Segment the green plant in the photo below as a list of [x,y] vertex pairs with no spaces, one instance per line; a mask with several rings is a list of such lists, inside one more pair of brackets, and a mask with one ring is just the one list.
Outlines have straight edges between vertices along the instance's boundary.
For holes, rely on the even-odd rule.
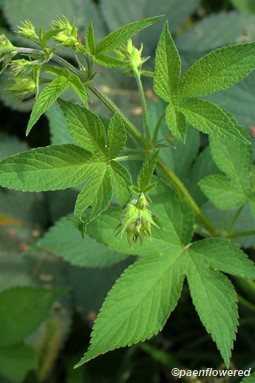
[[[254,231],[236,232],[235,225],[245,204],[255,218],[255,175],[252,163],[252,147],[248,132],[225,110],[218,105],[201,97],[232,86],[255,69],[255,42],[236,44],[212,51],[193,64],[181,78],[181,59],[166,23],[157,46],[154,72],[142,69],[147,59],[142,57],[142,50],[134,47],[130,37],[157,21],[161,17],[154,17],[129,24],[111,33],[96,44],[93,25],[88,26],[84,44],[78,35],[77,27],[65,18],[54,21],[47,32],[42,28],[37,32],[31,21],[25,21],[19,28],[18,33],[36,44],[36,48],[16,47],[2,34],[0,52],[3,69],[10,68],[14,76],[8,91],[24,98],[34,94],[36,98],[27,129],[27,135],[41,116],[57,101],[65,118],[72,138],[69,143],[38,148],[9,157],[0,162],[0,186],[26,191],[58,190],[78,186],[80,191],[76,200],[72,222],[82,235],[86,233],[100,243],[120,253],[137,255],[138,259],[124,272],[111,289],[96,320],[89,349],[77,366],[108,351],[146,340],[159,332],[177,303],[186,277],[194,305],[204,326],[215,342],[228,367],[238,324],[237,295],[232,283],[223,273],[234,275],[246,283],[247,279],[255,279],[255,267],[243,251],[231,239],[254,234]],[[212,156],[217,166],[225,175],[211,175],[200,182],[202,192],[220,209],[238,209],[230,225],[223,229],[216,227],[204,214],[181,180],[162,158],[160,152],[168,148],[170,154],[172,140],[185,142],[191,126],[209,136]],[[138,87],[143,113],[143,133],[139,130],[111,99],[94,85],[94,63],[110,68],[119,68],[128,75],[133,75]],[[162,113],[153,125],[150,119],[142,82],[143,75],[153,79],[154,93],[164,101]],[[92,92],[111,112],[112,116],[107,125],[88,106],[88,92]],[[134,185],[127,167],[122,164],[139,159],[143,163]],[[61,47],[68,47],[74,52],[77,66],[74,66],[56,53]],[[72,88],[80,100],[79,104],[59,98],[68,88]],[[167,136],[161,139],[161,128],[164,118],[171,134],[170,144]],[[137,148],[126,148],[128,136],[133,138]],[[52,39],[59,44],[52,48]],[[123,237],[126,232],[128,241]]]

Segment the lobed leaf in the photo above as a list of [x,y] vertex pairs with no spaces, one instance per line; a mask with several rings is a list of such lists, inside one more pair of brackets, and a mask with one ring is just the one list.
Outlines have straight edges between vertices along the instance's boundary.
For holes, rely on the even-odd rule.
[[12,156],[0,161],[0,186],[25,191],[43,191],[65,189],[72,186],[77,185],[85,179],[93,163],[93,159],[90,153],[83,149],[77,146],[69,144],[55,145],[35,149]]
[[108,52],[113,50],[117,48],[124,43],[135,34],[144,29],[148,27],[163,17],[161,16],[156,16],[131,23],[124,26],[110,33],[97,44],[95,54],[96,56],[103,52]]
[[255,42],[249,42],[232,45],[217,49],[209,53],[193,64],[184,75],[181,84],[181,97],[186,98],[204,96],[229,87],[235,84],[244,78],[255,69],[255,63],[254,59],[255,55]]
[[128,267],[117,281],[109,293],[100,311],[93,328],[91,344],[87,352],[81,360],[76,366],[77,367],[101,354],[111,350],[133,344],[145,340],[158,333],[162,328],[171,312],[175,307],[179,298],[181,293],[184,276],[179,267],[178,258],[181,254],[177,252],[164,256],[154,256],[143,259]]
[[69,86],[69,82],[67,78],[63,76],[59,76],[59,77],[55,79],[48,85],[42,90],[35,102],[29,119],[27,128],[26,133],[28,135],[32,128],[41,116],[60,96]]
[[[147,252],[150,256],[139,260],[125,271],[110,291],[99,313],[92,332],[91,344],[87,352],[76,367],[77,367],[101,354],[117,348],[131,345],[149,338],[158,333],[178,301],[185,274],[187,278],[193,302],[203,324],[214,340],[227,366],[229,365],[231,351],[238,323],[237,302],[237,296],[231,283],[220,271],[226,272],[240,277],[255,279],[255,266],[238,247],[225,239],[218,238],[199,241],[185,247],[181,246],[169,247],[161,254],[153,255],[147,246]],[[137,248],[137,254],[145,254],[143,247]],[[155,236],[150,246],[154,246]],[[101,231],[104,231],[104,226],[100,225]],[[116,214],[111,214],[112,219]]]
[[166,101],[172,101],[173,95],[175,98],[179,86],[181,70],[181,62],[180,57],[178,51],[170,34],[168,28],[168,23],[165,23],[162,33],[160,37],[156,51],[155,67],[154,82],[154,90],[156,94]]

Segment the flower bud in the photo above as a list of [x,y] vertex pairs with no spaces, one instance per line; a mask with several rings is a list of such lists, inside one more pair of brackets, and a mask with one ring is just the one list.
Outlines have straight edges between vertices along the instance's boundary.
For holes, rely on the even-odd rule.
[[140,69],[143,64],[147,61],[149,57],[145,58],[142,58],[142,54],[143,46],[142,44],[139,50],[135,47],[134,47],[131,39],[129,39],[127,43],[126,47],[123,47],[118,50],[115,51],[119,58],[123,59],[123,61],[125,65],[128,70]]
[[18,26],[18,30],[17,33],[18,33],[22,36],[26,38],[34,40],[38,40],[39,39],[35,31],[35,27],[34,26],[29,20],[26,20],[22,22],[20,26]]
[[62,19],[56,19],[58,20],[52,22],[51,25],[52,29],[59,30],[59,31],[53,38],[62,45],[64,46],[71,47],[75,48],[79,46],[80,44],[78,37],[78,31],[74,23],[72,26],[65,17]]

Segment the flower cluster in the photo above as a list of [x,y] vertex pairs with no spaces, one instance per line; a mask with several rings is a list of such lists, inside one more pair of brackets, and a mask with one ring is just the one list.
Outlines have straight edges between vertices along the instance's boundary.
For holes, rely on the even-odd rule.
[[151,236],[151,225],[157,226],[153,219],[152,214],[149,208],[149,202],[144,193],[142,193],[137,199],[133,199],[127,206],[123,213],[123,217],[121,222],[116,229],[116,235],[120,234],[122,236],[126,231],[128,241],[131,247],[133,242],[135,243],[139,238],[141,245],[145,236]]
[[31,21],[27,20],[26,20],[22,22],[20,26],[18,26],[18,30],[17,33],[18,33],[22,36],[28,39],[34,40],[37,41],[39,40],[39,38],[35,31],[35,28]]
[[122,59],[125,65],[127,72],[140,69],[145,62],[149,59],[149,57],[145,58],[142,58],[142,54],[143,46],[142,44],[139,50],[138,50],[133,44],[131,39],[129,39],[126,46],[124,46],[117,50],[115,50],[115,52],[120,59]]
[[52,22],[51,25],[52,29],[56,31],[56,33],[53,37],[54,39],[62,45],[67,47],[71,47],[75,49],[76,49],[81,45],[79,40],[77,28],[75,24],[71,25],[68,20],[64,17],[61,19],[56,19],[58,20]]

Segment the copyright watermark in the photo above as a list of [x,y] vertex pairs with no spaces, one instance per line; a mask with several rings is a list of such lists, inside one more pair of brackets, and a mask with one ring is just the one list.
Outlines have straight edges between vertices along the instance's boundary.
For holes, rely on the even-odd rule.
[[177,368],[173,368],[171,371],[172,376],[176,377],[180,379],[183,377],[231,377],[235,376],[242,377],[246,377],[250,376],[251,372],[251,368],[246,370],[227,370],[229,369],[218,370],[211,368],[204,369],[198,370],[191,370],[187,369],[187,370]]

